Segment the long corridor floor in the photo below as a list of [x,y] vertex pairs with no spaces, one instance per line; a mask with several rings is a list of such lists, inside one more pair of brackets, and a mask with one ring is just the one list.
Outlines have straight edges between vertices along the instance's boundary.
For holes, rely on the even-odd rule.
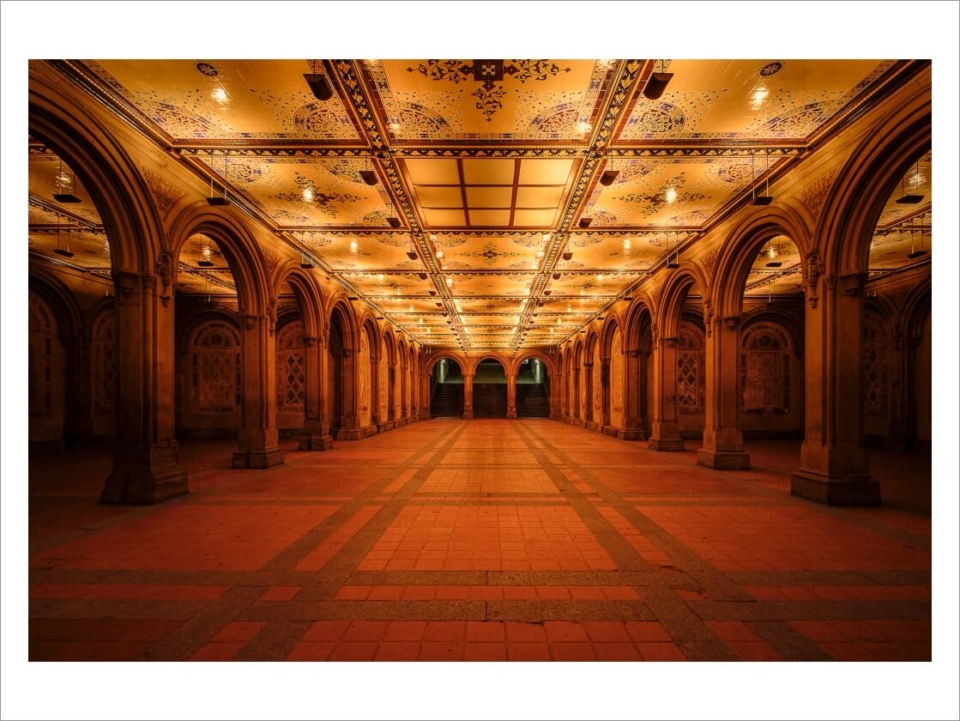
[[29,584],[29,657],[31,661],[657,661],[925,661],[931,659],[931,516],[897,508],[832,508],[789,496],[789,473],[796,457],[775,443],[752,446],[750,471],[715,471],[695,465],[695,450],[665,454],[555,421],[434,419],[319,452],[298,452],[288,443],[284,464],[267,470],[230,470],[230,442],[184,443],[183,462],[190,472],[191,494],[151,507],[100,506],[94,500],[110,463],[104,452],[77,452],[31,461]]

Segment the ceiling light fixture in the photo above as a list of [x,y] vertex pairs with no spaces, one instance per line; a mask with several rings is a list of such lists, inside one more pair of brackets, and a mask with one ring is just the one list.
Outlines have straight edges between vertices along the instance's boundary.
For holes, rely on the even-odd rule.
[[62,158],[59,158],[59,171],[56,180],[57,189],[62,192],[52,194],[55,200],[62,203],[80,203],[81,199],[75,195],[75,176],[64,172],[63,167]]
[[777,237],[777,243],[775,247],[772,241],[767,253],[768,258],[768,262],[766,263],[766,267],[773,268],[778,268],[782,266],[779,249],[779,234]]
[[680,267],[679,254],[679,239],[678,241],[679,232],[674,232],[674,247],[669,256],[666,265],[667,269],[674,269]]
[[912,223],[911,226],[911,252],[906,256],[910,259],[915,259],[923,256],[927,254],[927,252],[923,247],[923,240],[924,230],[923,221],[926,214],[920,216],[921,224],[919,229],[920,239],[920,247],[918,250],[914,245],[914,231]]
[[358,244],[356,239],[354,238],[355,239],[351,239],[349,246],[350,251],[352,254],[356,254],[358,250]]
[[642,92],[647,99],[654,100],[659,99],[662,95],[673,76],[673,73],[669,73],[663,72],[664,68],[664,62],[661,58],[660,63],[661,72],[652,72]]
[[225,153],[224,158],[223,194],[221,197],[214,194],[214,185],[213,174],[211,174],[210,181],[210,196],[206,199],[208,204],[212,206],[225,206],[229,204],[227,193],[228,163],[228,159]]
[[201,242],[200,259],[197,263],[198,266],[203,267],[211,267],[215,264],[212,261],[212,252],[208,240],[205,235],[201,232]]
[[603,172],[600,178],[599,183],[604,186],[611,186],[619,174],[619,170],[608,169]]
[[319,100],[324,101],[328,100],[333,96],[333,91],[328,80],[324,74],[317,73],[317,60],[310,60],[312,73],[304,74],[304,78],[307,82],[313,95]]
[[901,190],[902,196],[894,202],[898,204],[919,204],[923,199],[925,195],[915,192],[919,189],[921,178],[919,170],[919,159],[916,165],[915,173],[913,177],[914,185],[914,193],[910,194],[905,193],[905,179],[901,179]]
[[581,217],[578,223],[580,228],[588,228],[592,222],[592,218],[588,217]]
[[397,229],[401,227],[401,222],[399,218],[395,217],[388,217],[387,222],[392,228]]
[[[757,195],[755,184],[752,190],[753,197],[752,202],[753,205],[764,206],[769,205],[773,199],[769,192],[769,153],[765,153],[766,163],[766,195]],[[751,156],[752,160],[752,172],[754,183],[755,181],[755,156]]]
[[73,257],[74,254],[69,250],[69,231],[68,233],[65,247],[61,249],[61,216],[57,213],[57,247],[54,251],[55,253],[68,258]]

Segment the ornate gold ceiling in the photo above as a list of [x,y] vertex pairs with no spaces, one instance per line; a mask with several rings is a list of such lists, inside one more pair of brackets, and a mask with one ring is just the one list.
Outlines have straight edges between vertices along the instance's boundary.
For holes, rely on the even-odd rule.
[[[211,194],[222,193],[332,277],[422,343],[476,350],[553,345],[566,339],[607,305],[629,294],[679,251],[690,252],[701,235],[797,166],[800,159],[879,92],[904,66],[895,60],[112,60],[59,62],[59,67],[144,132],[210,177]],[[109,244],[81,181],[52,154],[33,144],[30,159],[30,246],[33,253],[109,276]],[[921,205],[887,204],[871,252],[871,268],[890,270],[907,263],[908,246],[920,239],[930,251],[931,161],[929,155],[904,178],[904,186],[925,197]],[[196,235],[181,254],[178,292],[230,295],[234,285],[225,260],[212,240]],[[749,295],[799,294],[802,287],[796,245],[784,236],[760,251],[744,292]],[[650,100],[642,91],[655,71],[673,74],[662,96]],[[323,74],[332,92],[328,100],[316,98],[304,75]],[[65,192],[76,195],[80,203],[58,202]],[[774,251],[781,266],[769,266]]]

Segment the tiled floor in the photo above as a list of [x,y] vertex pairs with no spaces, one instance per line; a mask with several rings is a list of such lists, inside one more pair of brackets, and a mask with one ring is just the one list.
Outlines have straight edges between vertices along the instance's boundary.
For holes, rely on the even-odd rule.
[[899,475],[893,459],[878,465],[898,500],[891,508],[833,509],[789,496],[789,474],[795,463],[797,443],[773,442],[751,444],[752,471],[719,472],[695,466],[693,450],[664,454],[557,422],[436,419],[319,453],[298,452],[288,442],[285,465],[266,470],[230,470],[230,442],[185,443],[182,450],[193,493],[154,507],[104,507],[95,500],[110,461],[102,452],[81,451],[31,461],[29,612],[30,660],[573,661],[922,661],[931,659],[931,542],[928,488],[915,488],[917,458],[900,458],[915,472]]

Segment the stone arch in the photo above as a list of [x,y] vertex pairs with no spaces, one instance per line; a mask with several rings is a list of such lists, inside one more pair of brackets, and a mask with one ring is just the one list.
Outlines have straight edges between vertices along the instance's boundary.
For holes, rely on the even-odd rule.
[[659,295],[660,303],[656,324],[659,338],[672,338],[676,337],[683,304],[691,288],[696,285],[704,295],[704,303],[705,307],[709,296],[709,288],[699,266],[694,264],[685,262],[666,280]]
[[236,283],[239,312],[241,316],[268,316],[275,294],[270,291],[274,286],[269,282],[270,274],[259,246],[245,225],[228,210],[213,210],[208,206],[197,203],[185,208],[172,224],[170,229],[171,243],[170,251],[174,259],[178,258],[182,247],[194,233],[203,233],[212,239],[222,251]]
[[710,289],[704,289],[705,299],[711,299],[713,313],[710,306],[705,307],[705,313],[722,318],[740,316],[743,311],[743,294],[749,272],[754,262],[757,249],[777,236],[785,236],[796,245],[802,258],[806,258],[810,250],[810,232],[800,215],[794,211],[790,213],[787,208],[776,207],[759,214],[751,215],[736,227],[721,247]]
[[140,170],[112,134],[100,132],[100,121],[94,119],[82,108],[61,92],[62,77],[41,61],[31,61],[29,65],[28,132],[60,155],[81,180],[96,207],[110,243],[111,266],[114,272],[125,271],[137,274],[153,273],[163,251],[162,222]]
[[[884,205],[895,190],[904,173],[932,147],[932,99],[928,82],[914,82],[915,93],[911,98],[900,100],[883,118],[853,152],[841,169],[824,206],[816,231],[825,274],[849,277],[865,272],[868,266],[870,244]],[[929,76],[929,66],[922,73]]]

